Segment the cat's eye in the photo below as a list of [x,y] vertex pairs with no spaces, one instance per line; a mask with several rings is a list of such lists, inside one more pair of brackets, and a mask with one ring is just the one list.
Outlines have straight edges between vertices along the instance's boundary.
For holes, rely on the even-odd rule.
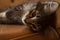
[[37,11],[33,10],[31,11],[30,12],[30,18],[35,17],[36,16],[36,12]]

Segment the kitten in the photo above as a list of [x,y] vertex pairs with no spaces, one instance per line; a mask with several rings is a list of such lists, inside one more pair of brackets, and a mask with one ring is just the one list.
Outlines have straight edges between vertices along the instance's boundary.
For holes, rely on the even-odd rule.
[[[12,8],[8,9],[0,13],[0,16],[2,19],[0,19],[2,22],[0,22],[0,23],[5,22],[5,23],[13,23],[13,22],[16,23],[16,22],[23,23],[24,25],[28,26],[30,30],[34,31],[34,32],[44,31],[51,26],[53,28],[56,30],[56,25],[55,24],[56,21],[55,20],[57,20],[55,19],[55,12],[58,8],[59,7],[59,4],[57,2],[35,2],[35,3],[29,2],[29,3],[24,3],[15,7],[12,7]],[[4,18],[6,18],[4,19]],[[7,22],[7,21],[9,21]],[[50,22],[50,21],[52,21]],[[3,19],[4,19],[4,20]],[[6,20],[5,20],[6,19]],[[2,20],[3,20],[3,21]]]

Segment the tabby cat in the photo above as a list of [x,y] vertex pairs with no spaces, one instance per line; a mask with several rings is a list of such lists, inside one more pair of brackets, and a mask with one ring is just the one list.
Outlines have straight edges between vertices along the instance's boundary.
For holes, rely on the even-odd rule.
[[[15,22],[13,23],[17,22],[22,23],[27,26],[29,27],[29,29],[35,32],[43,31],[50,27],[54,28],[56,30],[56,22],[55,24],[56,20],[56,16],[55,13],[59,6],[60,5],[56,2],[36,2],[34,3],[30,2],[26,2],[28,3],[24,3],[15,7],[10,8],[0,13],[0,19],[1,17],[0,21],[2,21],[0,23],[10,23]],[[3,19],[4,19],[4,20],[3,21]],[[56,31],[56,32],[57,32],[58,31]]]

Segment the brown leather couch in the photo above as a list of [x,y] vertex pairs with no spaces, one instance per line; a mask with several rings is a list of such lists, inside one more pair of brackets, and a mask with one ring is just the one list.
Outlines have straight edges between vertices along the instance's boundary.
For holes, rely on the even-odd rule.
[[41,33],[34,33],[27,29],[27,27],[22,25],[0,25],[0,40],[41,40],[39,39],[44,40],[44,37],[45,36],[41,35]]
[[51,33],[47,36],[42,34],[41,32],[39,33],[36,32],[36,33],[30,31],[26,26],[20,25],[5,25],[1,24],[0,27],[0,40],[53,40],[55,38],[51,36],[53,35]]

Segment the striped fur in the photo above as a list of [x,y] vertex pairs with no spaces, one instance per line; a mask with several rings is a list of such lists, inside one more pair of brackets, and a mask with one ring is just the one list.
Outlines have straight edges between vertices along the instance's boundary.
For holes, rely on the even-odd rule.
[[[9,22],[8,20],[8,23],[11,22],[9,23],[13,22],[17,22],[22,23],[30,28],[31,30],[36,32],[37,31],[43,31],[51,26],[52,27],[56,30],[56,25],[54,23],[56,22],[55,19],[56,21],[55,16],[55,12],[57,9],[59,5],[57,2],[44,2],[40,3],[40,2],[33,3],[29,2],[31,3],[25,3],[21,5],[19,5],[15,7],[8,9],[7,10],[0,13],[0,16],[2,19],[7,18],[5,19],[10,20]],[[51,22],[49,21],[54,20]],[[0,20],[2,21],[1,18]],[[3,22],[5,21],[4,19]],[[7,21],[5,22],[6,23],[7,23]],[[51,24],[53,23],[53,25]],[[53,21],[54,21],[55,22],[53,22]],[[57,32],[56,31],[56,33],[57,33]]]

